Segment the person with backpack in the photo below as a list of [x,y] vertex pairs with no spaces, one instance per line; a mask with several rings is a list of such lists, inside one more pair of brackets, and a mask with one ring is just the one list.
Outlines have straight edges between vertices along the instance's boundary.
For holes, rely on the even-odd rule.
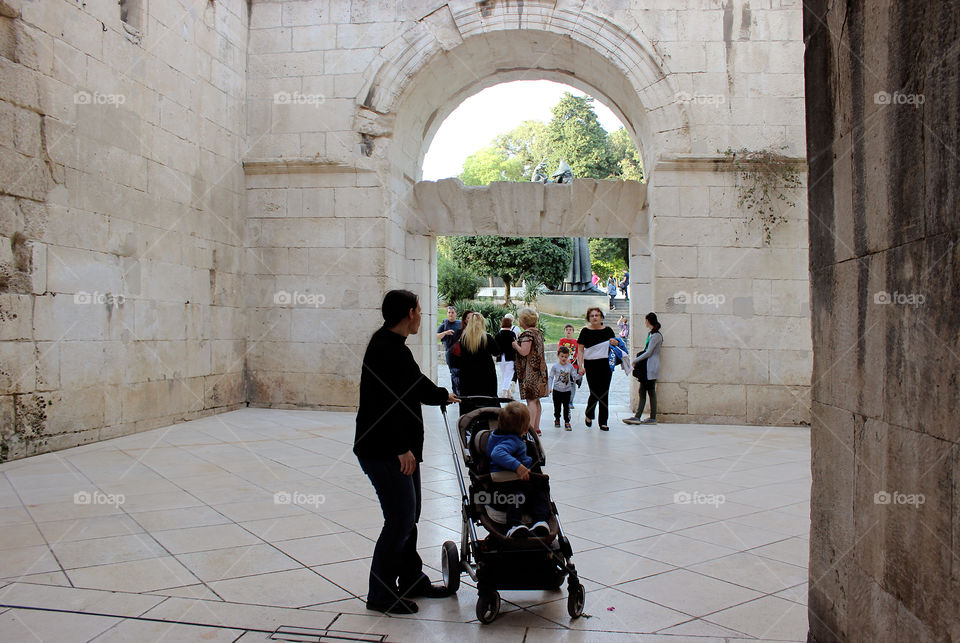
[[[655,313],[651,312],[645,316],[645,324],[649,331],[643,351],[639,352],[634,360],[632,360],[634,376],[640,381],[640,399],[635,416],[624,420],[624,424],[657,424],[656,416],[657,412],[656,382],[660,363],[660,350],[663,340],[660,330],[661,326]],[[650,413],[648,419],[641,419],[648,395],[650,400]]]

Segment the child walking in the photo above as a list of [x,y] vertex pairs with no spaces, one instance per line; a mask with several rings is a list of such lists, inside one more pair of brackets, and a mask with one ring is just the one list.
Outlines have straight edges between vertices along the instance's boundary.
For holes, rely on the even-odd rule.
[[570,397],[572,392],[576,387],[576,382],[580,377],[576,368],[570,360],[570,349],[566,346],[558,347],[558,363],[552,366],[548,380],[548,395],[552,392],[555,420],[555,427],[560,427],[560,415],[562,406],[564,421],[564,428],[568,431],[572,430],[570,420]]
[[[566,324],[564,328],[565,336],[558,341],[558,349],[565,346],[569,348],[570,353],[569,360],[576,367],[579,348],[578,342],[574,335],[575,329],[572,324]],[[571,410],[574,409],[575,394],[582,383],[582,377],[577,378],[576,386],[571,389],[570,394],[569,406]]]
[[[503,504],[508,530],[506,534],[507,538],[527,538],[532,534],[537,537],[547,537],[550,532],[548,521],[550,512],[547,476],[540,473],[535,480],[531,479],[532,458],[528,455],[524,438],[531,424],[529,408],[518,402],[510,402],[499,413],[497,430],[490,434],[487,445],[487,453],[491,461],[490,466],[491,475],[498,472],[516,472],[518,480],[494,483],[496,491],[509,499]],[[521,522],[524,511],[530,515],[532,524],[529,528]]]

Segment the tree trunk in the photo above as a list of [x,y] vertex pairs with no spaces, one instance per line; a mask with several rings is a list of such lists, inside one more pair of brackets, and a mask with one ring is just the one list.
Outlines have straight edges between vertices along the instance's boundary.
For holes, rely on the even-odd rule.
[[504,293],[505,300],[504,304],[509,307],[511,304],[510,296],[511,288],[511,283],[509,279],[504,279],[505,290]]

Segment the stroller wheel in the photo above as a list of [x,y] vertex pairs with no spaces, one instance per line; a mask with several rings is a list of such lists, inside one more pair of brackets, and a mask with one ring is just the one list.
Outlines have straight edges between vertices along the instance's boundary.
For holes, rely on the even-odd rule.
[[486,624],[492,623],[498,615],[501,602],[500,596],[498,592],[494,591],[489,593],[485,592],[480,594],[477,601],[476,610],[477,617],[481,623]]
[[450,594],[456,593],[460,585],[461,566],[460,559],[456,543],[452,541],[446,541],[442,547],[442,576],[444,584]]
[[579,583],[576,584],[578,585],[569,587],[568,606],[568,612],[571,618],[575,619],[578,618],[582,615],[585,602],[585,590],[583,585]]

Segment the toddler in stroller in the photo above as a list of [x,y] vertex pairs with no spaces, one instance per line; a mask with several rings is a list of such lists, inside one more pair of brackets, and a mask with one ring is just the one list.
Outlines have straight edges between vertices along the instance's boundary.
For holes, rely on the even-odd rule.
[[[527,452],[527,444],[524,438],[530,427],[530,415],[526,406],[518,402],[511,402],[500,411],[497,429],[490,434],[487,443],[487,454],[490,459],[490,471],[493,484],[493,503],[506,514],[507,538],[527,538],[531,534],[544,539],[550,535],[549,519],[550,515],[549,492],[546,475],[531,478],[530,469],[533,465],[533,459]],[[522,523],[523,513],[530,515],[533,523],[529,528]]]
[[[443,543],[441,561],[444,584],[452,594],[459,588],[461,573],[466,573],[476,582],[478,595],[476,613],[480,623],[491,623],[497,616],[500,606],[499,590],[559,590],[566,578],[568,586],[567,610],[572,619],[583,614],[585,592],[572,559],[572,547],[561,526],[555,503],[551,501],[545,475],[540,468],[546,464],[545,452],[537,434],[522,431],[530,426],[527,407],[508,398],[463,397],[478,408],[459,417],[455,433],[446,424],[462,499],[462,526],[460,548],[452,540]],[[497,441],[503,445],[503,457],[507,452],[516,462],[502,458],[499,466],[490,455],[498,449]],[[527,523],[534,529],[513,529]],[[477,533],[480,526],[488,533],[483,537]],[[500,403],[509,403],[506,408],[499,408]],[[445,424],[446,408],[442,407]],[[512,507],[510,494],[515,495]]]

